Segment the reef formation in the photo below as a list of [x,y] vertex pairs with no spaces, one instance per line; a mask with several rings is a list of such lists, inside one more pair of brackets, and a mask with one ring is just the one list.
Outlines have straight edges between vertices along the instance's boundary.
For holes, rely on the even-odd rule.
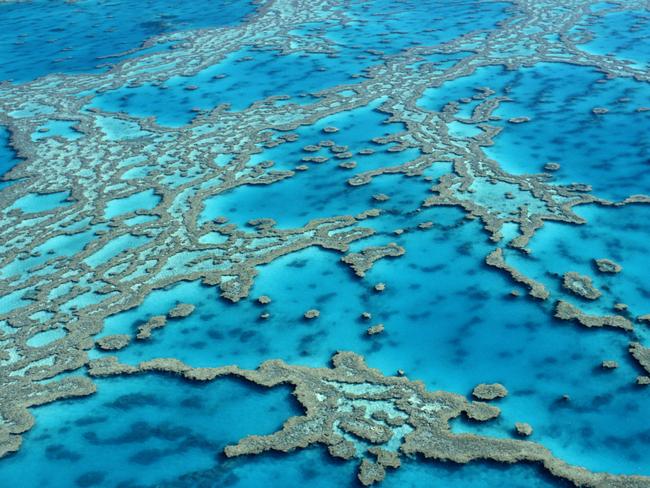
[[[509,253],[530,254],[529,242],[545,222],[589,225],[573,208],[590,204],[615,208],[650,203],[644,194],[613,202],[595,195],[587,182],[558,184],[552,178],[559,165],[541,161],[539,174],[511,174],[483,151],[504,130],[494,112],[510,100],[483,86],[466,103],[476,103],[469,116],[461,112],[462,101],[450,100],[439,110],[424,109],[418,102],[426,91],[493,65],[512,71],[548,62],[593,68],[606,79],[631,79],[648,84],[650,73],[637,65],[581,49],[589,36],[574,27],[612,13],[648,8],[648,1],[609,2],[609,7],[594,14],[591,2],[511,0],[507,17],[492,29],[471,31],[436,45],[412,45],[397,53],[359,48],[359,52],[373,60],[347,83],[322,88],[301,98],[275,93],[235,110],[227,102],[209,109],[196,108],[190,121],[175,128],[151,117],[101,107],[95,100],[121,89],[167,88],[247,50],[281,56],[324,55],[335,59],[341,47],[324,35],[301,35],[296,28],[315,23],[343,26],[358,21],[347,12],[348,3],[331,0],[268,0],[242,25],[162,35],[145,43],[144,49],[171,42],[174,48],[121,61],[105,73],[86,75],[51,74],[24,84],[0,83],[0,125],[9,128],[12,146],[22,161],[3,177],[11,183],[0,191],[0,294],[5,305],[0,311],[0,456],[20,449],[21,435],[34,426],[29,407],[96,392],[92,377],[153,371],[173,372],[197,382],[233,375],[264,386],[291,383],[306,415],[289,419],[281,431],[270,436],[251,436],[226,449],[227,456],[301,448],[314,443],[324,444],[334,457],[362,459],[358,478],[366,485],[382,480],[387,468],[398,468],[403,454],[464,463],[477,459],[540,463],[553,475],[581,486],[650,486],[648,478],[593,473],[564,463],[538,443],[450,433],[449,421],[463,414],[477,422],[497,417],[499,408],[446,392],[427,392],[421,383],[380,375],[353,353],[336,354],[332,369],[299,367],[271,359],[254,371],[234,367],[194,369],[173,359],[159,359],[134,366],[107,359],[89,360],[90,350],[120,350],[150,338],[159,328],[193,313],[192,305],[183,304],[141,325],[135,332],[98,338],[106,318],[139,306],[150,293],[188,280],[219,288],[223,298],[235,303],[248,297],[260,266],[312,246],[334,251],[359,280],[381,258],[400,259],[408,250],[393,242],[365,246],[386,214],[380,206],[392,196],[378,193],[357,213],[312,217],[300,225],[285,227],[263,215],[242,227],[219,215],[204,216],[209,201],[239,189],[273,186],[319,164],[346,173],[346,191],[354,191],[386,175],[427,182],[431,193],[417,207],[403,210],[413,218],[411,227],[392,229],[394,235],[426,231],[433,223],[417,218],[427,207],[452,206],[462,209],[469,220],[478,218],[495,247],[484,263],[506,273],[541,302],[555,301],[555,316],[589,327],[611,326],[630,337],[630,354],[647,373],[637,378],[638,385],[650,384],[648,350],[638,342],[632,311],[614,315],[588,313],[559,297],[543,283],[508,264]],[[317,140],[302,141],[301,130],[329,117],[374,105],[387,121],[403,129],[374,139],[356,153],[327,139],[342,131],[326,125]],[[595,289],[589,278],[565,269],[563,286],[583,299],[598,302],[607,291]],[[373,160],[377,148],[387,148],[393,156],[415,151],[409,161],[360,170],[353,158]],[[303,154],[297,162],[259,159],[270,149],[297,146]],[[616,276],[623,268],[608,258],[593,256],[597,271]],[[474,395],[487,400],[506,395],[505,387],[483,385]],[[452,123],[479,128],[474,136],[458,135],[449,129]],[[37,338],[54,330],[63,334],[55,340],[33,347]],[[49,134],[48,126],[54,122],[67,125],[69,133]],[[426,173],[435,167],[450,168],[437,180]],[[523,115],[507,121],[518,126],[531,122]],[[366,330],[383,338],[383,323]],[[516,430],[528,436],[532,429],[522,423]],[[321,314],[310,308],[304,318],[315,319]],[[76,371],[82,375],[58,378],[59,374]],[[505,229],[516,229],[514,237],[505,238]],[[183,90],[193,92],[201,87],[185,84]],[[391,284],[378,283],[375,288],[379,293]],[[594,109],[598,117],[610,114]]]
[[[421,456],[426,459],[464,463],[476,460],[490,460],[506,463],[524,462],[540,464],[553,475],[581,487],[645,487],[650,484],[650,478],[639,476],[619,476],[589,472],[583,468],[570,466],[541,445],[527,441],[493,438],[471,434],[453,434],[449,425],[450,421],[464,414],[471,420],[481,422],[500,416],[499,408],[484,402],[471,402],[461,395],[440,391],[428,392],[422,383],[403,377],[388,377],[368,367],[360,356],[349,352],[339,352],[332,359],[332,368],[312,368],[288,365],[280,360],[267,361],[255,370],[243,370],[234,366],[211,368],[192,368],[175,359],[155,359],[135,366],[120,364],[114,356],[92,361],[89,366],[90,376],[103,376],[157,372],[175,373],[191,381],[212,381],[223,376],[235,376],[265,387],[287,384],[293,385],[295,396],[304,409],[305,415],[288,418],[279,432],[265,436],[251,435],[224,449],[227,457],[258,454],[270,450],[287,452],[317,444],[325,445],[332,456],[346,460],[360,459],[358,478],[363,485],[367,486],[383,480],[386,474],[386,468],[398,469],[401,456]],[[479,385],[474,396],[491,398],[505,395],[503,385]],[[518,422],[516,430],[526,436],[532,433],[531,425]]]

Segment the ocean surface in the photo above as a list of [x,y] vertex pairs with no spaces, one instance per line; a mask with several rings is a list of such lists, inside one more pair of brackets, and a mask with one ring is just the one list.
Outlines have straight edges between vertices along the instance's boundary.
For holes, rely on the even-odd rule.
[[[238,373],[198,382],[170,367],[140,368],[142,362],[171,357],[195,371],[230,366],[249,371],[272,359],[310,371],[324,382],[337,351],[354,351],[383,376],[421,382],[424,389],[481,401],[472,391],[478,384],[500,383],[508,396],[487,401],[500,415],[481,423],[465,414],[451,417],[444,435],[547,449],[554,458],[596,474],[588,486],[650,486],[650,25],[650,6],[642,0],[511,0],[406,0],[18,1],[0,2],[0,487],[162,487],[360,486],[359,463],[376,460],[369,447],[380,445],[401,459],[376,484],[387,487],[560,487],[577,485],[566,476],[555,475],[538,460],[498,452],[415,455],[401,451],[402,430],[369,414],[340,407],[351,399],[378,402],[369,384],[350,379],[350,395],[337,398],[332,415],[358,415],[394,433],[384,445],[321,417],[306,399],[307,375],[271,387]],[[228,457],[226,448],[249,436],[272,436],[289,418],[305,416],[316,422],[293,449],[279,442],[250,455]],[[333,439],[342,439],[357,449],[347,460],[332,455]],[[97,374],[93,368],[109,360],[132,369]],[[437,415],[423,408],[408,429],[420,428]],[[531,424],[533,433],[526,438],[515,430],[516,422]],[[401,412],[397,389],[383,400]],[[600,258],[621,266],[614,272],[600,269]],[[572,318],[561,315],[563,303],[578,311]],[[584,280],[567,286],[572,271]],[[190,312],[174,314],[180,303]]]

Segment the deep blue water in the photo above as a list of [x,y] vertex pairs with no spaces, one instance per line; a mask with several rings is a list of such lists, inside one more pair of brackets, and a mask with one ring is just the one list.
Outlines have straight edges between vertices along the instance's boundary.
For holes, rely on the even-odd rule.
[[35,0],[27,2],[0,3],[0,79],[24,82],[51,73],[72,73],[101,71],[100,65],[115,62],[116,58],[98,59],[138,47],[148,38],[172,31],[221,26],[236,23],[254,11],[251,2],[236,0],[206,0],[187,2],[148,0],[144,1],[122,0],[84,0],[73,2],[54,2],[47,0]]
[[[285,388],[266,390],[228,379],[210,383],[190,383],[164,376],[146,376],[123,379],[109,379],[98,381],[98,394],[82,402],[66,401],[34,412],[40,429],[31,433],[33,448],[23,450],[2,463],[3,479],[21,479],[21,486],[149,486],[193,471],[210,468],[225,445],[236,441],[242,436],[255,433],[270,433],[280,428],[288,412],[301,412]],[[39,466],[25,473],[25,465]]]
[[6,173],[19,162],[19,160],[16,155],[15,152],[9,143],[9,132],[5,128],[0,126],[0,177]]

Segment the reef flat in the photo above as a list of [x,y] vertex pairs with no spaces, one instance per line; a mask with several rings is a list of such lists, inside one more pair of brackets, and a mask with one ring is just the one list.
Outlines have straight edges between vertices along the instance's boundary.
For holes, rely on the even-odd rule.
[[[635,25],[616,34],[634,39],[650,9],[648,1],[404,1],[270,0],[254,4],[223,2],[227,13],[220,24],[187,11],[187,28],[165,26],[156,37],[134,36],[133,45],[99,71],[84,52],[47,70],[0,83],[0,168],[4,173],[0,196],[0,458],[0,476],[12,477],[29,461],[39,424],[33,416],[68,399],[93,396],[103,378],[155,371],[175,373],[192,382],[228,376],[266,387],[290,384],[305,414],[291,417],[276,434],[233,439],[222,450],[228,458],[323,445],[334,458],[356,459],[362,484],[377,483],[407,458],[466,463],[477,460],[543,465],[552,484],[568,482],[576,486],[650,486],[650,457],[644,420],[650,412],[647,262],[649,222],[650,76],[646,60],[626,42],[605,53],[597,41],[606,18],[634,18]],[[77,485],[112,484],[96,471],[78,472]],[[147,481],[152,484],[182,480],[189,473],[179,468]],[[464,398],[474,390],[476,398],[503,402],[503,408]],[[589,435],[571,435],[570,423],[588,427]],[[191,468],[210,476],[206,460]],[[368,370],[362,357],[382,371]],[[500,334],[512,343],[494,344]]]

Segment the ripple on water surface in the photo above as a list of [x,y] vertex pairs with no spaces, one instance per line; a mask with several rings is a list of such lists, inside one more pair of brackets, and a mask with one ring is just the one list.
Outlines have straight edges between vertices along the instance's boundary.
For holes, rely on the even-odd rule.
[[253,2],[236,0],[203,0],[188,2],[181,2],[166,0],[86,0],[74,2],[54,2],[47,0],[37,0],[28,2],[0,2],[0,80],[11,79],[21,83],[51,73],[70,73],[99,71],[98,65],[108,62],[114,62],[120,58],[99,59],[103,56],[108,56],[138,47],[148,38],[168,32],[226,25],[238,22],[254,11]]

